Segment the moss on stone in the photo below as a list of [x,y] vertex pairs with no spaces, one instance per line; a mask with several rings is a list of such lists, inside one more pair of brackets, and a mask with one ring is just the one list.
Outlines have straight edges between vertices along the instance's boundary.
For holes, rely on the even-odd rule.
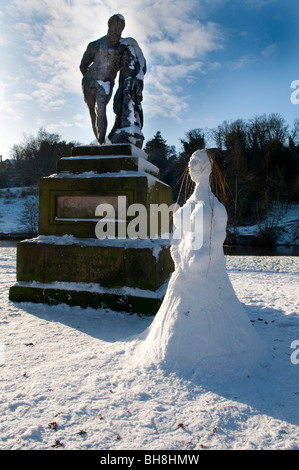
[[162,298],[141,297],[128,295],[123,296],[115,294],[103,293],[99,293],[84,291],[68,290],[15,285],[10,288],[9,297],[10,301],[41,303],[51,305],[66,304],[72,306],[78,306],[82,308],[106,308],[115,311],[122,311],[132,313],[137,313],[145,315],[155,315],[157,312],[162,302]]
[[168,248],[162,248],[156,258],[150,248],[128,248],[104,244],[95,246],[54,244],[33,242],[20,242],[17,247],[17,281],[37,281],[41,283],[64,282],[73,282],[94,283],[111,288],[124,286],[156,291],[168,278],[173,270],[173,262]]

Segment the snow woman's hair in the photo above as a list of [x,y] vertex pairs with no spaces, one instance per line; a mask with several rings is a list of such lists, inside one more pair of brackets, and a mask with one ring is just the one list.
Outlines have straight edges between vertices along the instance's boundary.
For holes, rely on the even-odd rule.
[[222,173],[217,163],[214,155],[211,151],[207,150],[207,153],[210,160],[212,169],[210,177],[210,182],[211,190],[216,197],[223,203],[227,211],[229,206],[228,201],[226,187],[227,187]]
[[[209,159],[211,164],[210,185],[212,193],[223,203],[228,211],[228,202],[226,189],[226,185],[221,171],[217,163],[214,154],[210,150],[206,149],[206,153]],[[189,170],[189,166],[188,164],[180,178],[182,180],[177,200],[177,204],[182,193],[184,194],[184,204],[193,192],[195,187],[195,183],[191,179]]]

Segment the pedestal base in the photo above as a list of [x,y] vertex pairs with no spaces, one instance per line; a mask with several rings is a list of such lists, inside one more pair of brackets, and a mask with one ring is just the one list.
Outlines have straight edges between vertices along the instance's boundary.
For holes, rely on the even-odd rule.
[[93,291],[90,285],[75,285],[72,283],[54,283],[51,287],[51,284],[42,284],[35,282],[29,283],[19,282],[10,288],[9,299],[18,302],[25,302],[42,303],[50,305],[66,304],[70,306],[78,306],[82,308],[96,308],[110,309],[114,311],[121,311],[146,315],[155,315],[161,304],[167,288],[167,282],[155,292],[138,289],[128,289],[124,288],[107,290],[98,285]]
[[[128,144],[97,146],[78,146],[73,148],[71,157],[62,157],[57,163],[57,174],[41,179],[39,187],[39,237],[23,241],[17,245],[17,284],[10,288],[10,300],[54,304],[64,303],[75,306],[101,308],[148,314],[156,314],[165,294],[164,287],[174,268],[170,252],[170,241],[162,239],[161,235],[170,231],[169,215],[167,212],[166,225],[157,220],[153,231],[151,225],[152,207],[171,206],[171,188],[159,180],[159,170],[147,160],[147,156],[141,149]],[[114,238],[104,238],[96,231],[99,220],[103,215],[97,216],[97,206],[105,204],[112,208],[114,213],[111,221],[117,229]],[[135,219],[135,215],[128,213],[128,207],[136,203],[146,210],[142,223],[145,228],[143,233],[137,237],[128,232],[128,228]],[[135,221],[133,226],[142,224]]]
[[102,240],[80,239],[69,235],[61,237],[42,236],[18,243],[17,248],[17,283],[10,288],[9,298],[14,301],[23,302],[45,303],[52,305],[63,303],[74,306],[97,308],[108,308],[113,310],[134,313],[154,315],[158,311],[163,299],[169,278],[174,268],[172,259],[170,255],[169,240],[132,240],[128,239]]

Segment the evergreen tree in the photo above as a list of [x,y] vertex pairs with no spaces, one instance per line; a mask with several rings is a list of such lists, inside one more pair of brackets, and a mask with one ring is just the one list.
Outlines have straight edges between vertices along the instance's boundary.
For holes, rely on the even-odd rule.
[[172,187],[174,186],[177,180],[177,158],[175,148],[172,146],[167,145],[166,140],[162,136],[160,131],[157,131],[153,138],[146,143],[144,150],[148,156],[148,160],[160,169],[160,177],[162,181],[168,184]]
[[205,136],[203,130],[199,128],[188,131],[186,134],[186,139],[180,139],[182,145],[185,153],[186,154],[191,156],[194,152],[200,149],[204,149],[206,144],[205,140]]

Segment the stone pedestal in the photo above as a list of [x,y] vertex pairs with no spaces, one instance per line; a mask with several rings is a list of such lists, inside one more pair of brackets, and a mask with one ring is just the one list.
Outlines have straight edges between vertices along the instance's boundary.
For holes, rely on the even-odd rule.
[[[101,307],[140,313],[155,314],[161,304],[170,274],[173,270],[169,240],[159,237],[165,228],[159,224],[155,233],[150,225],[151,204],[171,206],[171,188],[159,180],[159,169],[147,161],[147,154],[133,145],[121,144],[113,145],[73,147],[72,156],[59,159],[57,166],[57,173],[40,180],[39,191],[39,237],[19,243],[17,247],[17,283],[10,288],[10,299],[16,301],[29,301],[53,304],[62,303],[84,307]],[[100,217],[96,215],[96,208],[101,204],[109,204],[114,208],[116,233],[114,238],[99,239],[96,235],[96,227]],[[126,209],[133,204],[140,204],[145,207],[148,218],[144,238],[131,239],[127,235],[127,229],[133,217],[128,215]],[[118,207],[121,196],[122,208]]]

